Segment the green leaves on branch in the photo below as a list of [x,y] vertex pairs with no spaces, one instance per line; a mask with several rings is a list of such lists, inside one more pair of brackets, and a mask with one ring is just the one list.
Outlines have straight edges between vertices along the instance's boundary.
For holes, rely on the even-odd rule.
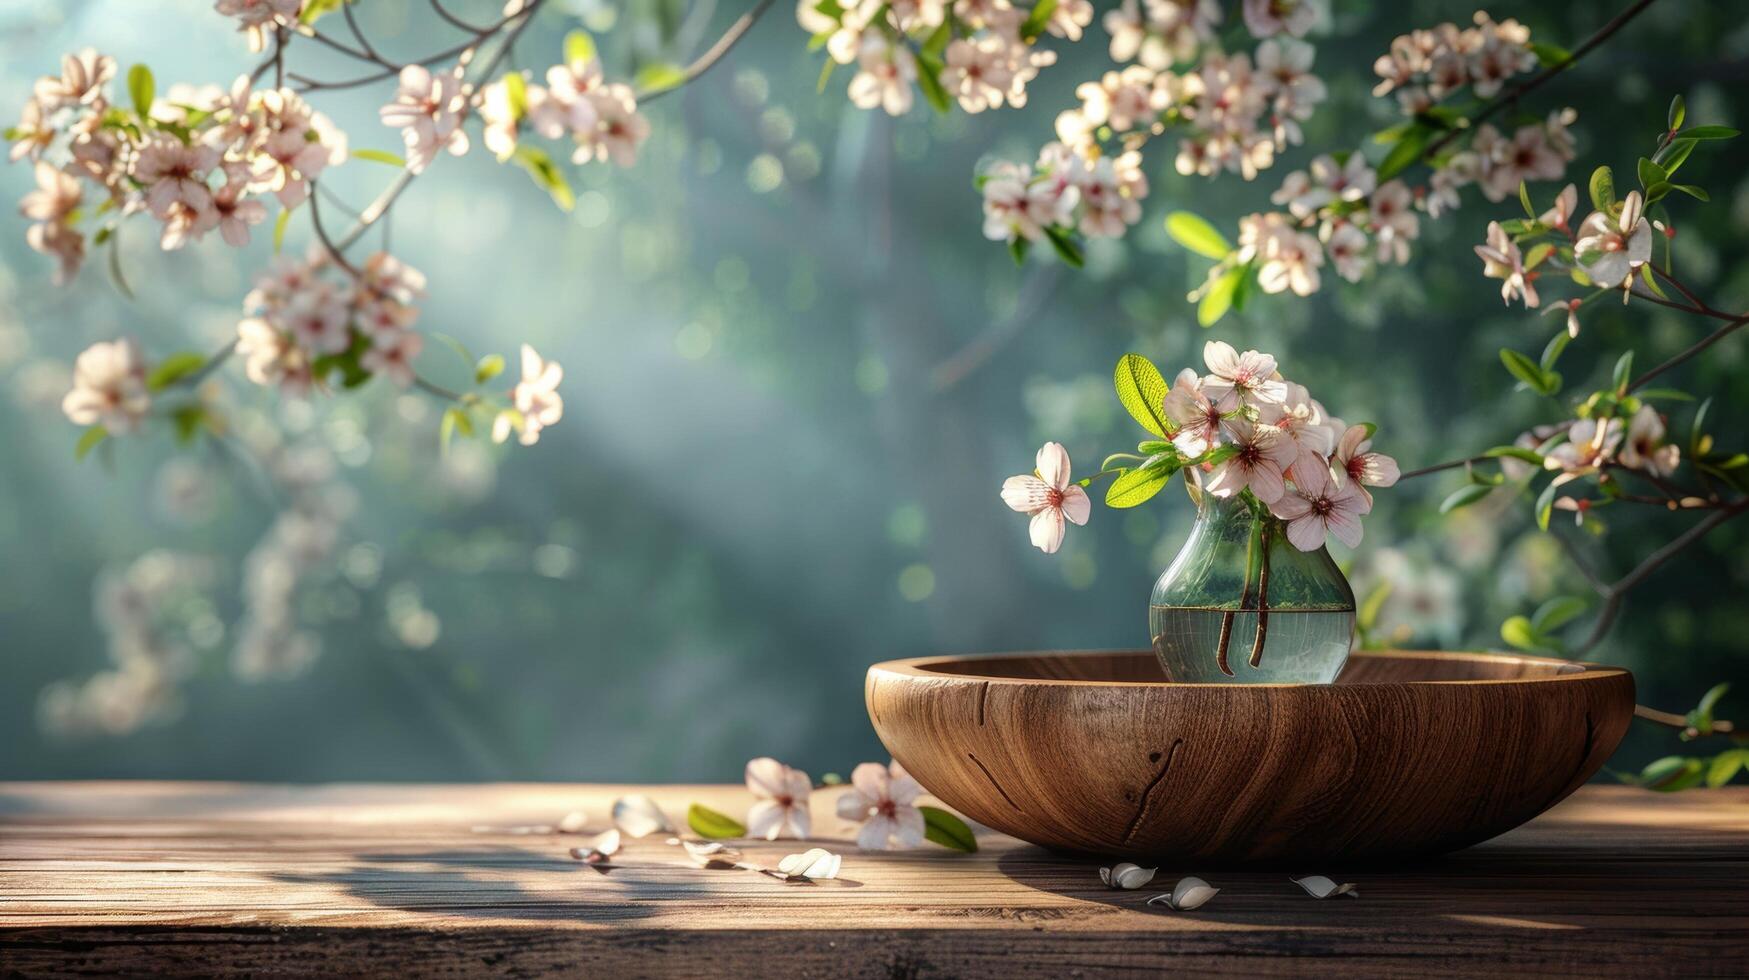
[[1113,481],[1107,492],[1105,503],[1115,509],[1125,509],[1137,506],[1148,501],[1167,485],[1177,469],[1176,460],[1168,464],[1157,457],[1155,461],[1136,469],[1127,471]]
[[[1034,6],[1026,19],[1022,22],[1020,33],[1023,40],[1034,41],[1044,33],[1059,4],[1057,0],[1040,0]],[[944,21],[944,28],[949,26]]]
[[689,808],[687,816],[688,825],[694,832],[707,839],[727,839],[744,837],[748,829],[741,823],[726,815],[694,802]]
[[1518,649],[1537,654],[1560,654],[1565,646],[1553,634],[1586,610],[1587,604],[1583,599],[1562,595],[1545,602],[1529,617],[1519,615],[1508,618],[1501,626],[1501,637],[1508,644]]
[[1494,488],[1492,485],[1486,485],[1471,483],[1455,490],[1440,503],[1439,512],[1443,514],[1476,503],[1488,496]]
[[1503,347],[1499,353],[1502,363],[1511,374],[1533,391],[1541,395],[1552,396],[1560,391],[1563,379],[1561,373],[1546,369],[1522,353]]
[[972,854],[978,850],[976,838],[969,826],[955,814],[940,808],[925,805],[917,807],[925,819],[925,839],[942,846]]
[[192,352],[181,352],[168,357],[157,365],[146,378],[148,390],[158,392],[199,371],[206,363],[206,359],[203,355]]
[[1207,286],[1197,306],[1197,318],[1200,326],[1207,328],[1220,320],[1235,304],[1236,299],[1240,296],[1242,287],[1246,285],[1252,269],[1250,263],[1231,267]]
[[1082,248],[1071,232],[1055,226],[1047,226],[1042,229],[1057,255],[1070,267],[1080,270],[1086,264]]
[[1684,739],[1712,734],[1715,719],[1714,712],[1717,703],[1729,689],[1729,683],[1719,683],[1704,694],[1695,708],[1688,712],[1686,717],[1689,727],[1695,732],[1692,737],[1685,731]]

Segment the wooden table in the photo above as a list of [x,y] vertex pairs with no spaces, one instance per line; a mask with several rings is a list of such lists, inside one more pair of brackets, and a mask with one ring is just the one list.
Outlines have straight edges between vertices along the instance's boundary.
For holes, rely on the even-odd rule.
[[[1661,796],[1621,787],[1589,787],[1527,827],[1446,859],[1380,868],[1298,868],[1359,884],[1360,899],[1311,900],[1281,872],[1162,868],[1154,887],[1131,893],[1104,889],[1092,863],[1060,857],[987,831],[975,856],[938,848],[865,855],[843,840],[848,827],[831,816],[835,789],[815,793],[816,830],[845,855],[841,882],[788,883],[745,870],[700,870],[660,835],[631,842],[605,873],[569,858],[576,836],[514,829],[582,810],[603,827],[614,797],[645,790],[679,820],[692,800],[737,814],[750,802],[744,789],[724,786],[405,785],[271,786],[206,783],[0,783],[0,974],[95,973],[529,974],[559,970],[603,976],[1091,976],[1147,971],[1340,975],[1737,974],[1749,973],[1749,787]],[[1189,915],[1147,908],[1143,900],[1191,872],[1224,889],[1211,903]],[[745,846],[745,859],[769,866],[803,846],[782,841]]]

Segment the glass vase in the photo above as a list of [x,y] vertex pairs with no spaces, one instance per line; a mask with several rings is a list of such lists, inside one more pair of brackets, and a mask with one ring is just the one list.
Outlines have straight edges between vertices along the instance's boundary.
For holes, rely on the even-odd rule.
[[1338,675],[1349,654],[1355,622],[1355,599],[1348,582],[1325,548],[1303,553],[1287,539],[1285,525],[1247,492],[1224,498],[1202,492],[1198,499],[1198,514],[1188,540],[1154,586],[1149,613],[1150,637],[1161,665],[1170,681],[1185,683],[1329,683]]

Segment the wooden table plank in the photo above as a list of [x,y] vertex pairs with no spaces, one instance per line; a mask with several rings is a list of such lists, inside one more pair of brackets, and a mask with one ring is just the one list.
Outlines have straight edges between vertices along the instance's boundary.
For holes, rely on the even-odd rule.
[[[815,829],[845,855],[843,881],[795,885],[745,871],[698,869],[660,836],[630,842],[606,874],[568,858],[574,835],[510,833],[512,826],[550,823],[579,808],[604,828],[614,797],[647,791],[677,820],[693,800],[739,814],[751,798],[738,786],[358,785],[291,787],[204,783],[0,783],[0,975],[83,972],[525,974],[594,967],[622,976],[818,975],[823,976],[1103,975],[1162,970],[1238,974],[1357,971],[1370,975],[1471,974],[1744,975],[1749,962],[1749,787],[1661,796],[1621,787],[1587,787],[1536,822],[1447,859],[1377,867],[1253,870],[1163,868],[1154,888],[1118,893],[1100,885],[1094,863],[1060,857],[984,829],[976,856],[938,849],[864,855],[831,811],[836,789],[814,794]],[[1224,890],[1193,915],[1148,908],[1143,900],[1193,872]],[[1313,901],[1286,880],[1289,870],[1357,882],[1362,898]],[[800,843],[745,844],[746,859],[770,866]]]

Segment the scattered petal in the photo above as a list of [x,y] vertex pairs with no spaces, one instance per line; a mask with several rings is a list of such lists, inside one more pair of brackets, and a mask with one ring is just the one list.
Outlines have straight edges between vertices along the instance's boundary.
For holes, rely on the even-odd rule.
[[641,838],[654,833],[672,831],[673,827],[664,813],[652,799],[644,795],[632,795],[615,800],[612,810],[613,823],[621,831],[633,838]]
[[581,833],[587,822],[587,815],[582,811],[572,811],[564,816],[556,825],[559,832],[564,833]]
[[703,867],[734,867],[741,853],[719,841],[697,841],[683,840],[681,843],[693,860]]
[[622,842],[621,832],[616,829],[610,829],[594,837],[584,846],[573,848],[569,851],[573,857],[591,864],[605,863],[613,855],[619,852]]
[[1200,907],[1219,893],[1220,889],[1212,887],[1202,879],[1192,876],[1180,880],[1170,894],[1161,894],[1149,898],[1145,904],[1152,905],[1163,904],[1177,911],[1190,911]]
[[837,878],[842,860],[841,856],[830,852],[822,848],[813,848],[803,853],[788,855],[779,862],[778,869],[782,874],[790,878],[801,878],[814,880]]
[[1307,877],[1289,879],[1304,889],[1308,895],[1320,900],[1340,895],[1347,895],[1358,898],[1358,893],[1353,883],[1338,884],[1328,877],[1320,875],[1312,875]]
[[1121,863],[1111,868],[1100,868],[1099,873],[1101,879],[1109,888],[1130,890],[1138,889],[1153,879],[1157,869],[1144,869],[1132,863]]

